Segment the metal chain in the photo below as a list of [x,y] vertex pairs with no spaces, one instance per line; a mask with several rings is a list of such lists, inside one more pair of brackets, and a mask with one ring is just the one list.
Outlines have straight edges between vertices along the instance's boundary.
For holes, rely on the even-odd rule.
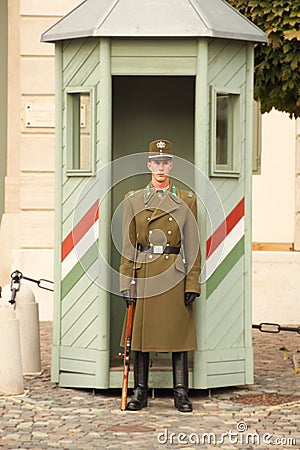
[[21,280],[22,279],[32,282],[37,284],[39,288],[50,291],[54,292],[54,289],[43,285],[43,284],[47,283],[52,285],[55,283],[52,281],[44,279],[40,279],[38,280],[24,276],[21,271],[15,270],[11,275],[11,286],[12,296],[10,301],[8,302],[15,306],[15,301],[16,295],[20,288]]
[[296,333],[300,334],[300,326],[296,327],[281,326],[281,325],[274,323],[270,323],[264,322],[257,325],[252,325],[252,329],[257,329],[261,332],[268,333],[278,333],[281,331],[298,332]]
[[23,275],[22,274],[22,278],[25,280],[30,281],[37,284],[39,288],[53,292],[54,290],[55,289],[45,286],[41,285],[43,284],[46,283],[53,285],[54,285],[54,282],[46,279],[41,279],[37,280],[27,277]]
[[14,306],[14,310],[16,307],[16,300],[15,302],[16,295],[20,288],[22,273],[17,270],[11,274],[11,286],[10,284],[12,294],[11,298],[12,299],[8,302]]

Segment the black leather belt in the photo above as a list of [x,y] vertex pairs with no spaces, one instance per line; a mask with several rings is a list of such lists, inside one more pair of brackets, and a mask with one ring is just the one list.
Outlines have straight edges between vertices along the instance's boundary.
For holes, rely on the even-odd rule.
[[179,254],[180,252],[180,247],[164,246],[155,245],[147,246],[143,246],[139,244],[138,245],[137,247],[138,251],[154,254]]

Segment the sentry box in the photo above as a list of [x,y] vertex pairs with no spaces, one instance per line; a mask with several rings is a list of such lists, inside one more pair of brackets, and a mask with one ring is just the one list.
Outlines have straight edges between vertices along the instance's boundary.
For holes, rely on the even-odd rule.
[[[198,348],[190,357],[189,384],[191,388],[201,389],[253,383],[253,354],[251,336],[251,177],[252,155],[253,63],[254,44],[267,41],[266,35],[223,0],[118,0],[86,0],[42,35],[42,42],[55,42],[56,74],[56,188],[55,297],[53,332],[52,381],[66,387],[103,388],[121,387],[123,365],[119,343],[125,309],[124,303],[118,295],[118,270],[120,254],[122,200],[126,192],[144,187],[150,179],[146,172],[146,154],[149,142],[158,138],[171,139],[176,157],[172,174],[174,184],[188,186],[198,197],[199,220],[203,261],[201,298],[196,301]],[[172,388],[170,354],[151,354],[150,388]]]

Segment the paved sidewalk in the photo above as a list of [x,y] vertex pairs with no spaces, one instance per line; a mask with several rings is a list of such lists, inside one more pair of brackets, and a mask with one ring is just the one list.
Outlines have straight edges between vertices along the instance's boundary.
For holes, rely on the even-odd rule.
[[300,448],[300,373],[294,370],[292,355],[300,355],[300,337],[298,333],[284,332],[277,334],[262,334],[257,329],[253,331],[255,363],[255,384],[251,386],[212,390],[210,398],[207,391],[192,391],[191,396],[194,406],[194,413],[182,414],[173,408],[172,391],[156,391],[156,398],[149,400],[149,407],[139,412],[121,412],[119,408],[120,402],[120,391],[100,391],[94,392],[87,390],[56,388],[50,380],[50,359],[52,322],[41,322],[41,343],[43,374],[39,377],[25,379],[25,394],[21,396],[12,396],[0,397],[0,449],[83,449],[161,449],[165,448],[188,449],[200,448],[207,449],[261,449]]

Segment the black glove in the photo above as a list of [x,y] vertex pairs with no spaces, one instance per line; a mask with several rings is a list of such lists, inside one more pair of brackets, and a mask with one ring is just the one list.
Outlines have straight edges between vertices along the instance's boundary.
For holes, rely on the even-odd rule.
[[198,298],[199,294],[192,292],[186,292],[185,295],[185,305],[187,306],[193,303],[196,298],[197,296]]
[[125,302],[127,307],[132,304],[134,300],[133,301],[130,297],[130,293],[131,293],[130,289],[125,290],[121,291],[123,298],[123,299]]

